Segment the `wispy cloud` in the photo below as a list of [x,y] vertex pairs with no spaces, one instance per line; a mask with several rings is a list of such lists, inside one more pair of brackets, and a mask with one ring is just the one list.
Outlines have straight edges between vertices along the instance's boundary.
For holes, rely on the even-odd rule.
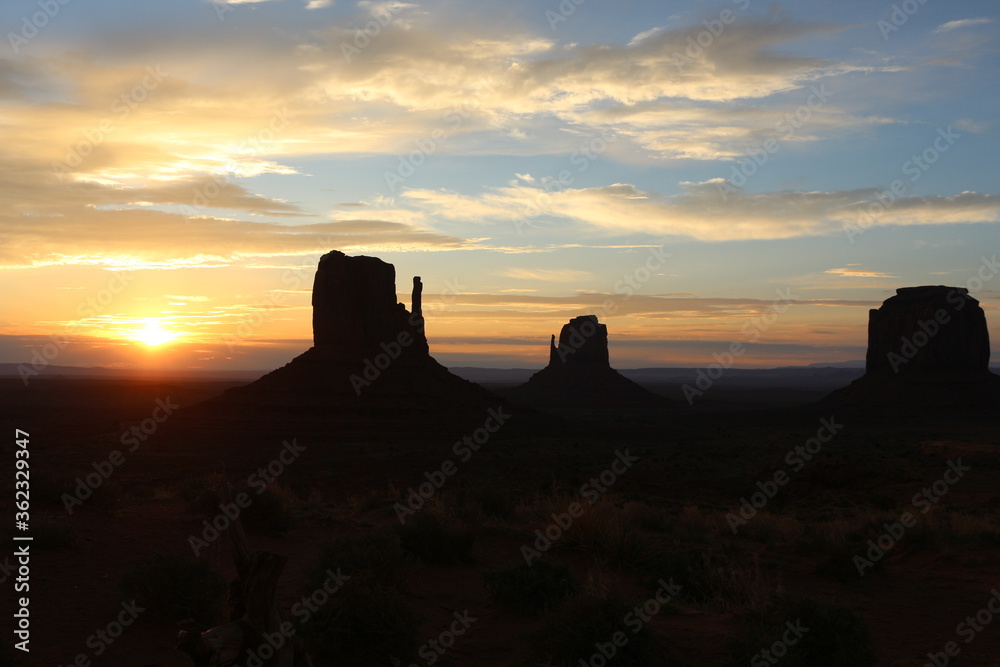
[[499,274],[504,276],[517,279],[541,281],[542,282],[579,282],[591,277],[594,275],[589,272],[585,271],[565,269],[536,269],[512,268],[503,271]]
[[953,30],[992,23],[994,19],[983,17],[978,18],[957,20],[947,22],[941,25],[934,30],[935,33],[939,33],[948,32]]
[[252,265],[256,258],[320,254],[334,248],[349,252],[390,252],[424,250],[452,250],[472,246],[468,241],[402,223],[377,220],[350,220],[294,225],[244,221],[211,217],[189,218],[180,215],[148,210],[123,209],[111,211],[77,210],[68,215],[47,217],[1,216],[0,225],[4,229],[5,243],[0,248],[0,266],[91,265],[125,268],[178,268],[194,266]]
[[[407,190],[402,197],[441,216],[457,219],[497,220],[520,225],[549,225],[561,222],[583,223],[609,233],[642,232],[659,236],[678,236],[710,241],[785,238],[843,233],[844,225],[855,224],[864,206],[874,201],[881,190],[877,188],[825,191],[784,191],[751,193],[735,188],[720,178],[698,183],[682,182],[683,192],[675,196],[641,190],[633,184],[618,183],[605,186],[548,192],[543,188],[522,184],[491,188],[474,197],[447,190]],[[876,220],[878,225],[909,225],[1000,222],[1000,196],[966,192],[953,196],[912,196],[900,198]]]
[[825,271],[825,273],[844,277],[859,278],[893,278],[898,277],[882,272],[872,271],[868,270],[847,268],[836,268]]

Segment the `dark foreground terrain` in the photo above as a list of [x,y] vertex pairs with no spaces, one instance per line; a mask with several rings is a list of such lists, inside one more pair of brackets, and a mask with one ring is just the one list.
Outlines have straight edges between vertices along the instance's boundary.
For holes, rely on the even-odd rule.
[[[660,412],[587,411],[550,418],[511,406],[408,436],[395,414],[369,426],[343,429],[315,414],[220,415],[193,406],[235,384],[222,382],[63,379],[1,380],[4,533],[14,534],[15,428],[30,434],[30,654],[0,659],[0,665],[190,665],[174,644],[183,620],[205,629],[226,621],[226,581],[232,576],[227,535],[231,523],[220,508],[216,489],[224,478],[251,501],[240,513],[252,546],[288,557],[278,596],[317,665],[850,665],[1000,665],[1000,519],[1000,415],[983,409],[879,413],[816,404],[821,391],[717,386],[690,408],[676,385],[653,388],[673,403]],[[0,576],[9,592],[17,577],[12,541],[5,539]],[[4,593],[4,649],[13,644],[11,593]]]

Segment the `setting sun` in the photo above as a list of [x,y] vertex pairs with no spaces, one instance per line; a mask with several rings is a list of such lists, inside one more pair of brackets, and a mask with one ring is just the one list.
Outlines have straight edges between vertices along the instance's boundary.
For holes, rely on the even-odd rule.
[[177,334],[163,328],[160,322],[156,320],[147,320],[145,328],[136,333],[135,338],[139,341],[150,347],[156,347],[174,340]]

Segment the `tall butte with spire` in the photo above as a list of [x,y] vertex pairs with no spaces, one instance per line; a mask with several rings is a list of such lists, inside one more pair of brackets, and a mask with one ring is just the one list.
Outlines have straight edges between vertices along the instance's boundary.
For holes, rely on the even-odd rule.
[[349,256],[336,250],[321,256],[315,276],[312,297],[313,346],[281,368],[272,371],[253,383],[227,391],[223,401],[318,415],[333,414],[355,418],[389,419],[402,412],[425,422],[440,414],[484,405],[499,406],[500,399],[484,389],[449,372],[430,355],[422,309],[422,282],[414,276],[410,311],[396,301],[395,266],[372,256]]

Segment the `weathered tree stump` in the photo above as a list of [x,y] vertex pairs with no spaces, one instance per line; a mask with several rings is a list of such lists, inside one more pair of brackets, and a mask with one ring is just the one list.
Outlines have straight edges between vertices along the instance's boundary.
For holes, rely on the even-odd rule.
[[[276,595],[277,584],[287,560],[284,556],[266,551],[253,552],[238,516],[227,531],[237,576],[230,593],[231,617],[229,622],[201,633],[196,630],[182,630],[178,636],[177,648],[191,656],[196,667],[314,667],[297,635],[287,636],[282,630],[293,626],[277,602]],[[232,503],[232,491],[228,484],[224,484],[220,489],[220,501],[225,504]]]

